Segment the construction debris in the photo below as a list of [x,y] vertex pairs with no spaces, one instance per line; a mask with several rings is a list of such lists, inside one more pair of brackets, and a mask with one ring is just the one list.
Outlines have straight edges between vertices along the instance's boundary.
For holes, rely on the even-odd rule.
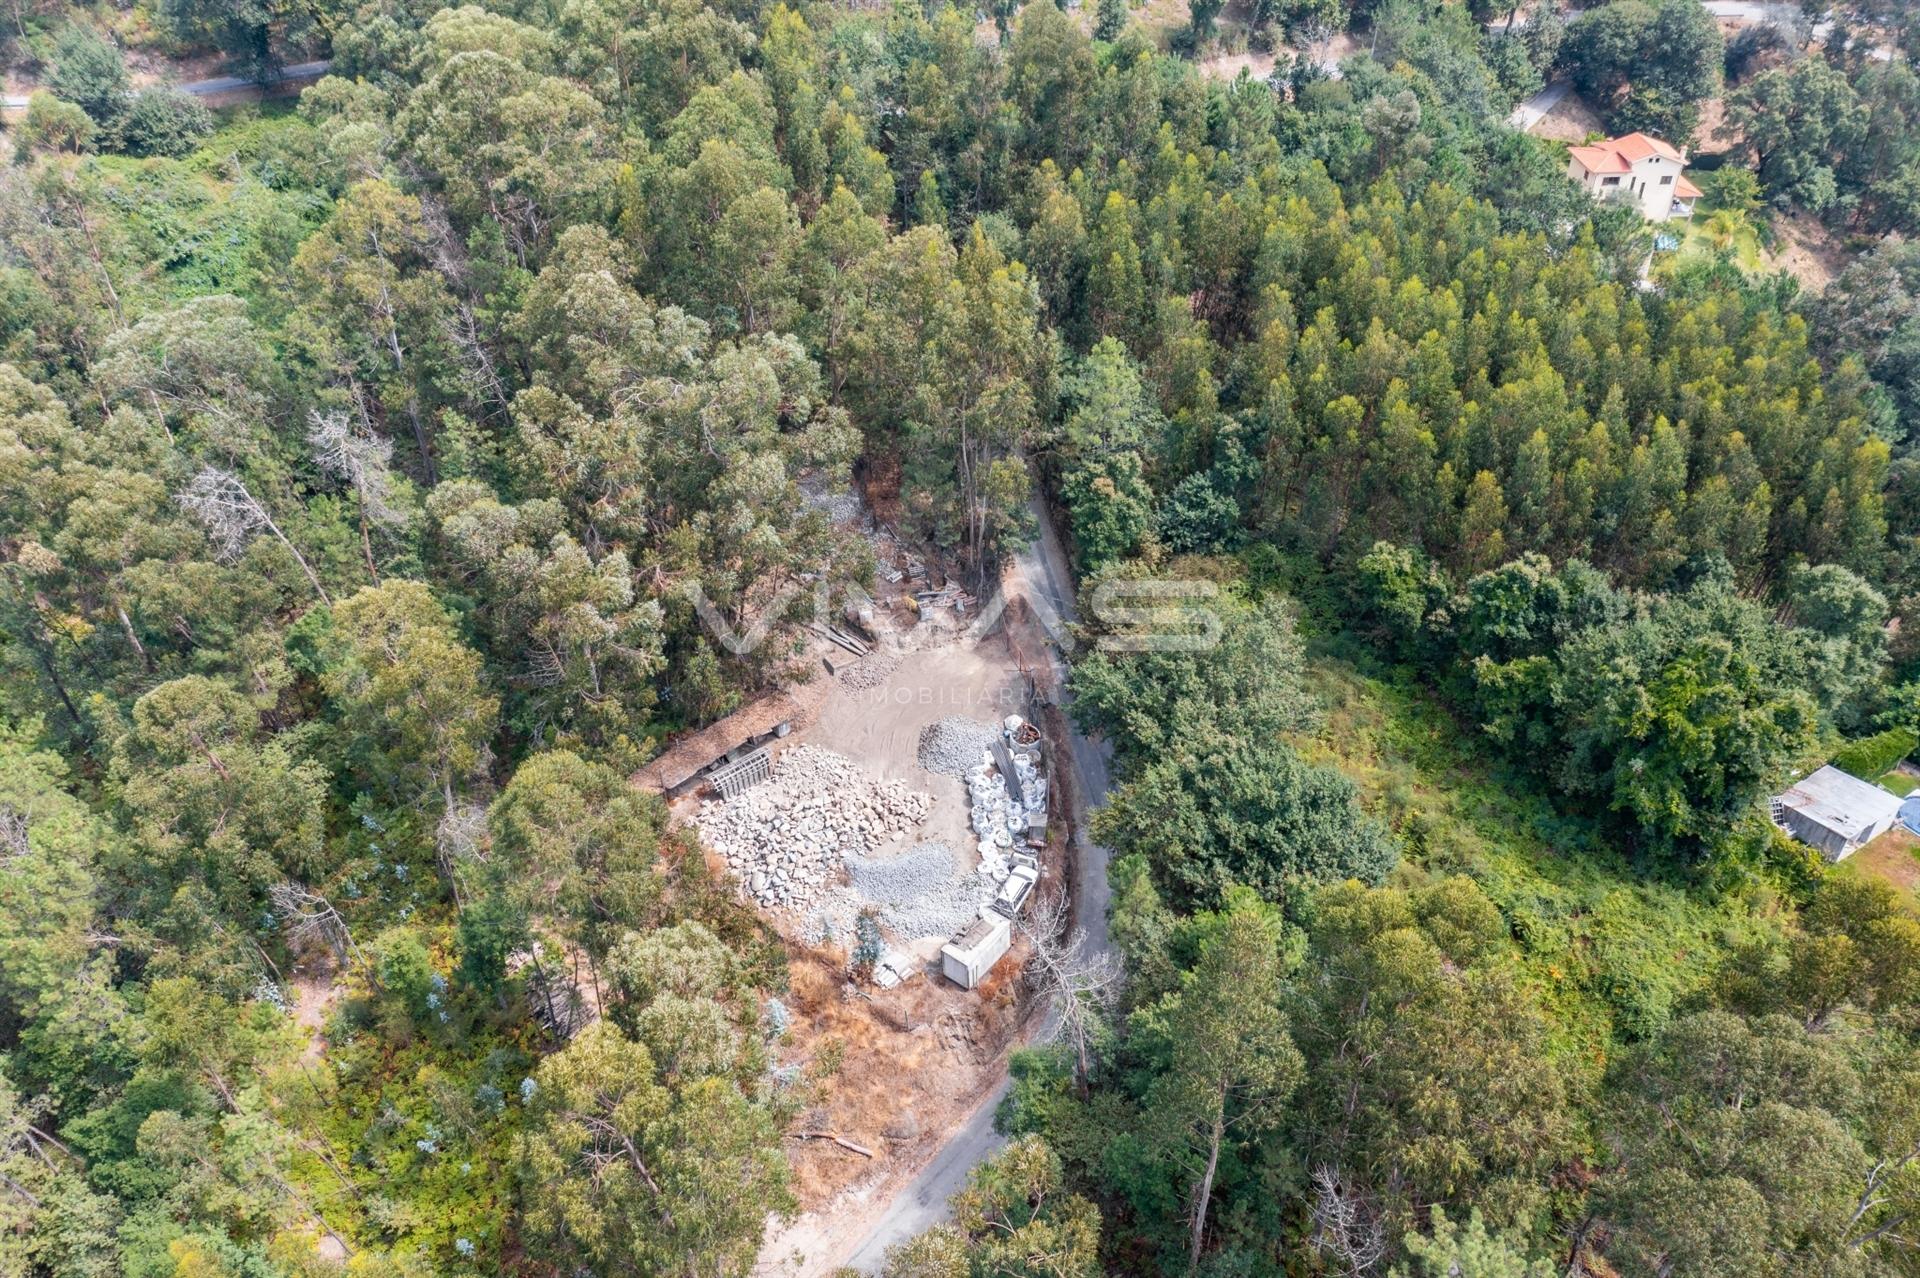
[[[970,817],[981,858],[979,873],[999,885],[1014,868],[1015,847],[1024,850],[1032,815],[1045,816],[1047,801],[1047,780],[1039,774],[1036,758],[1027,751],[1008,752],[996,737],[987,757],[1003,762],[981,762],[968,772],[966,777],[971,805]],[[1011,771],[1002,771],[1010,763]]]
[[977,603],[975,596],[953,584],[942,588],[916,591],[913,596],[920,607],[927,608],[947,606],[963,612],[975,608]]
[[767,907],[801,908],[812,902],[836,876],[846,858],[863,856],[920,826],[933,800],[899,781],[878,781],[845,757],[813,746],[801,745],[785,751],[774,764],[771,778],[732,800],[702,802],[696,818],[704,842],[724,858],[749,895]]
[[873,981],[880,989],[891,989],[919,974],[919,966],[910,953],[888,948],[874,965]]
[[864,657],[870,652],[870,644],[841,628],[812,622],[807,622],[804,627],[810,632],[833,643],[853,655]]

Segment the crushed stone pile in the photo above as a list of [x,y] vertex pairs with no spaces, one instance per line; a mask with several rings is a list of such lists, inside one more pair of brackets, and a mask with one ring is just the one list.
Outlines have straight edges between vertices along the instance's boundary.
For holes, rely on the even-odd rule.
[[998,737],[999,729],[996,725],[956,715],[943,718],[927,726],[922,732],[918,745],[918,758],[922,767],[938,775],[964,777],[985,761],[990,744]]
[[864,516],[864,505],[857,493],[825,475],[815,473],[802,476],[799,485],[802,497],[809,509],[821,512],[830,522],[839,525],[847,525]]
[[866,691],[883,686],[899,664],[900,656],[894,651],[877,648],[856,664],[839,670],[838,679],[844,687],[857,691]]
[[845,857],[863,857],[919,826],[930,810],[933,799],[899,781],[879,781],[845,757],[809,744],[785,750],[775,762],[770,779],[731,800],[703,802],[695,818],[704,842],[724,859],[749,895],[766,907],[802,908],[812,902],[838,874]]
[[956,864],[952,850],[942,842],[922,842],[896,857],[878,858],[850,855],[845,858],[852,885],[871,901],[883,905],[909,904],[955,876]]
[[873,908],[882,927],[905,940],[928,936],[948,936],[970,924],[993,895],[993,885],[962,867],[952,849],[941,842],[924,842],[893,858],[874,858],[852,855],[845,858],[851,885],[827,890],[809,920],[809,930],[820,940],[847,945],[853,940],[855,918],[862,908]]

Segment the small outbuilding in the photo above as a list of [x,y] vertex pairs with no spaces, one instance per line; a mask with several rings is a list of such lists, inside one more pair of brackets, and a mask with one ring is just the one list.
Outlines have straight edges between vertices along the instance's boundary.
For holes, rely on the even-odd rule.
[[992,911],[984,911],[968,928],[941,948],[943,974],[963,989],[976,988],[1011,946],[1011,924],[1008,918]]
[[1790,836],[1813,847],[1833,863],[1842,860],[1879,835],[1892,828],[1898,819],[1902,799],[1881,788],[1827,764],[1772,798],[1769,811],[1775,824]]
[[[704,728],[681,737],[673,745],[633,774],[630,781],[639,788],[671,796],[680,792],[712,766],[746,762],[753,747],[783,736],[799,715],[801,707],[791,694],[779,690]],[[769,772],[755,769],[739,779],[748,784],[764,778]]]

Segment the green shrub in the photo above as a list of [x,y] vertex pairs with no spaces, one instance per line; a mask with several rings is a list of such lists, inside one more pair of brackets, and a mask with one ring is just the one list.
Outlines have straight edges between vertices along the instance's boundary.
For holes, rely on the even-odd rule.
[[125,149],[134,155],[178,157],[191,153],[215,128],[211,112],[196,99],[172,86],[155,86],[140,90],[133,97],[119,129]]
[[125,110],[129,94],[128,76],[123,55],[117,46],[87,25],[74,21],[63,30],[54,50],[54,68],[48,84],[58,97],[81,107],[98,124],[110,126],[117,122]]
[[93,121],[83,109],[42,90],[30,95],[25,117],[16,130],[15,160],[22,163],[35,150],[85,152],[93,149],[97,131]]
[[1832,766],[1870,781],[1887,772],[1920,746],[1920,735],[1907,728],[1892,728],[1876,734],[1849,742],[1833,755]]

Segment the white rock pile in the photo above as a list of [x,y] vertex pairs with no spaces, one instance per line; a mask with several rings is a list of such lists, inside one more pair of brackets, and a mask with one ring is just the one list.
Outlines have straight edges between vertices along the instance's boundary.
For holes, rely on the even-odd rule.
[[879,781],[845,757],[814,746],[800,745],[787,750],[777,758],[770,779],[729,801],[703,801],[696,818],[704,842],[726,860],[748,894],[766,907],[801,908],[811,902],[836,876],[846,858],[867,855],[919,826],[930,810],[932,798],[898,781]]

